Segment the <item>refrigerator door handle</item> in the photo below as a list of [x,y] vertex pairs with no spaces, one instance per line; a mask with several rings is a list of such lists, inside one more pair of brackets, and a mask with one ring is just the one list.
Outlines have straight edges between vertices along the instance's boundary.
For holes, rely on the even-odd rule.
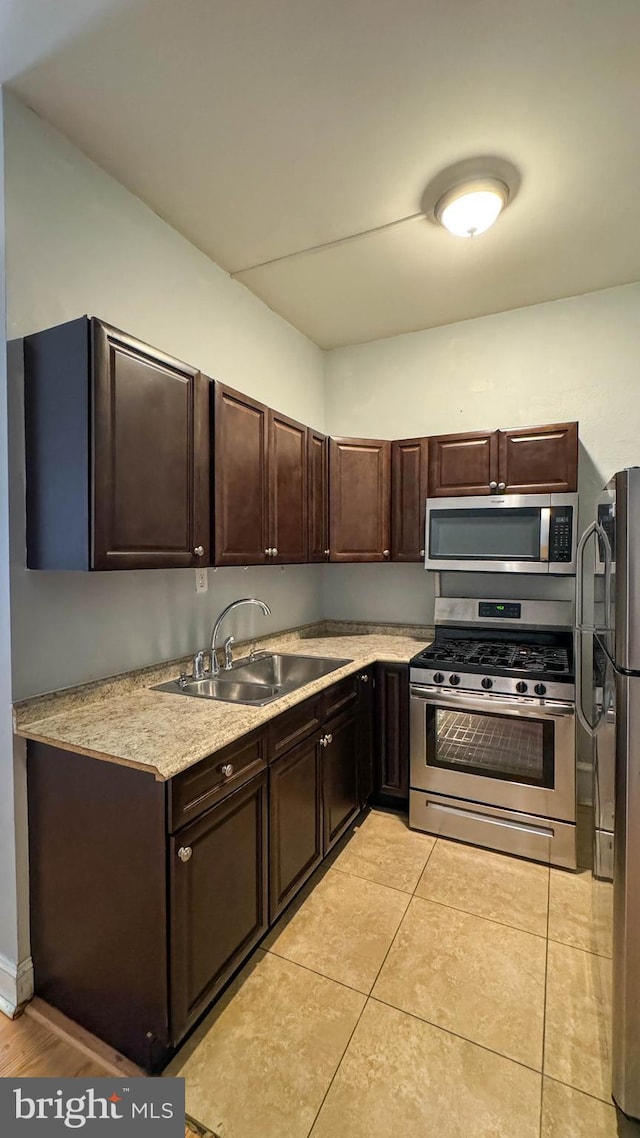
[[[576,557],[576,628],[578,632],[587,631],[584,626],[583,622],[584,614],[583,610],[584,602],[584,586],[583,582],[585,550],[588,541],[598,530],[598,521],[593,521],[587,528],[582,535],[577,546]],[[578,699],[578,706],[581,701]]]
[[611,546],[609,538],[603,526],[599,524],[597,526],[597,533],[598,537],[602,543],[602,547],[604,551],[604,630],[606,633],[609,629],[609,622],[611,618],[611,597],[612,575],[612,564],[613,558]]
[[597,724],[592,724],[589,720],[583,705],[583,679],[582,656],[582,639],[581,630],[577,627],[575,635],[575,673],[576,695],[576,714],[578,721],[588,735],[593,738],[596,734]]

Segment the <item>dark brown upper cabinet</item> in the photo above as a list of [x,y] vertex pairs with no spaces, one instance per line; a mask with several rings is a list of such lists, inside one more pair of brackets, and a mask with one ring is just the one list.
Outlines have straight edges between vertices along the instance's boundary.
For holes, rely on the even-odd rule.
[[495,479],[497,489],[497,473],[498,443],[497,431],[436,436],[429,439],[429,454],[428,497],[452,497],[464,495],[487,495],[491,493],[490,482]]
[[92,569],[97,570],[186,567],[210,564],[209,453],[209,381],[195,369],[94,318],[84,317],[28,337],[24,340],[27,492],[27,567],[54,570]]
[[307,561],[308,537],[307,466],[307,427],[270,409],[269,416],[268,474],[269,496],[268,527],[271,552],[269,561],[275,563],[298,563]]
[[261,564],[269,561],[268,520],[268,483],[267,458],[269,416],[267,407],[232,389],[216,382],[214,416],[214,535],[215,565],[234,565]]
[[564,493],[577,491],[578,459],[578,424],[574,422],[480,433],[438,436],[429,439],[429,476],[428,493],[430,497],[439,497],[504,493]]
[[328,483],[328,440],[326,436],[309,428],[307,434],[308,458],[308,562],[322,562],[327,560],[329,555]]
[[215,564],[220,565],[236,565],[303,562],[307,560],[307,430],[305,426],[226,386],[216,383],[214,416],[215,454],[214,472],[215,516]]
[[329,471],[330,561],[335,562],[382,562],[390,559],[390,481],[391,441],[343,438],[330,438]]
[[504,483],[504,493],[569,493],[577,490],[578,461],[578,422],[499,431],[499,482]]
[[428,438],[416,438],[392,442],[391,475],[392,497],[391,524],[391,560],[405,562],[421,562],[425,557],[425,512],[428,484]]

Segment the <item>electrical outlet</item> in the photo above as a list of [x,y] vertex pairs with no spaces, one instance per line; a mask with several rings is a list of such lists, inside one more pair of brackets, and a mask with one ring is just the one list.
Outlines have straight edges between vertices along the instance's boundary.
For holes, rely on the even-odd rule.
[[208,576],[206,568],[196,568],[195,572],[196,576],[196,593],[206,593],[208,590]]

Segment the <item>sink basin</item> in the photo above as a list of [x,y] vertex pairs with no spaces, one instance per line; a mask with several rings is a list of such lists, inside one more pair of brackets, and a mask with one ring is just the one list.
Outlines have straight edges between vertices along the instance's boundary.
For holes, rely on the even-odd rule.
[[207,677],[201,680],[189,679],[184,685],[175,680],[157,686],[153,689],[200,698],[225,701],[258,706],[265,704],[278,697],[281,689],[275,686],[263,683],[255,683],[239,681],[232,679],[213,677]]
[[229,670],[223,670],[216,676],[208,676],[200,680],[189,679],[182,683],[176,680],[153,686],[155,690],[201,698],[257,706],[262,706],[341,667],[351,660],[275,654],[235,665]]
[[320,678],[349,662],[345,659],[338,659],[275,654],[237,665],[232,671],[244,682],[251,682],[285,687],[291,690]]

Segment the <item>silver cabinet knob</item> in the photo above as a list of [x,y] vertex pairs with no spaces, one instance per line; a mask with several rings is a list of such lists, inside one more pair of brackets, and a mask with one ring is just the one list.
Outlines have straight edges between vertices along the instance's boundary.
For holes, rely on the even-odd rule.
[[322,736],[319,740],[319,745],[325,749],[328,744],[328,737],[326,736]]
[[226,778],[228,778],[232,776],[234,772],[234,767],[232,763],[227,763],[222,766],[221,771],[222,775]]
[[369,681],[369,677],[367,674],[363,674],[359,677],[363,683],[367,683]]
[[183,846],[179,848],[177,855],[180,860],[184,863],[188,862],[192,856],[192,848],[188,846]]
[[275,547],[271,549],[271,555],[275,557],[276,556],[278,556],[278,549]]
[[194,554],[199,557],[204,555],[204,547],[201,545],[197,545],[194,550]]
[[324,551],[324,555],[327,557],[331,556],[330,555],[330,549],[325,549]]
[[382,551],[383,555],[385,558],[389,558],[390,556],[390,550],[386,549]]
[[421,557],[424,557],[425,555],[425,549],[423,548],[424,549],[420,549],[419,553]]
[[331,733],[330,733],[325,736],[327,745],[333,742],[333,737]]
[[506,483],[501,481],[498,485],[498,490],[502,492],[506,490]]
[[268,548],[264,550],[266,556],[269,557],[272,555],[273,551],[271,548]]

